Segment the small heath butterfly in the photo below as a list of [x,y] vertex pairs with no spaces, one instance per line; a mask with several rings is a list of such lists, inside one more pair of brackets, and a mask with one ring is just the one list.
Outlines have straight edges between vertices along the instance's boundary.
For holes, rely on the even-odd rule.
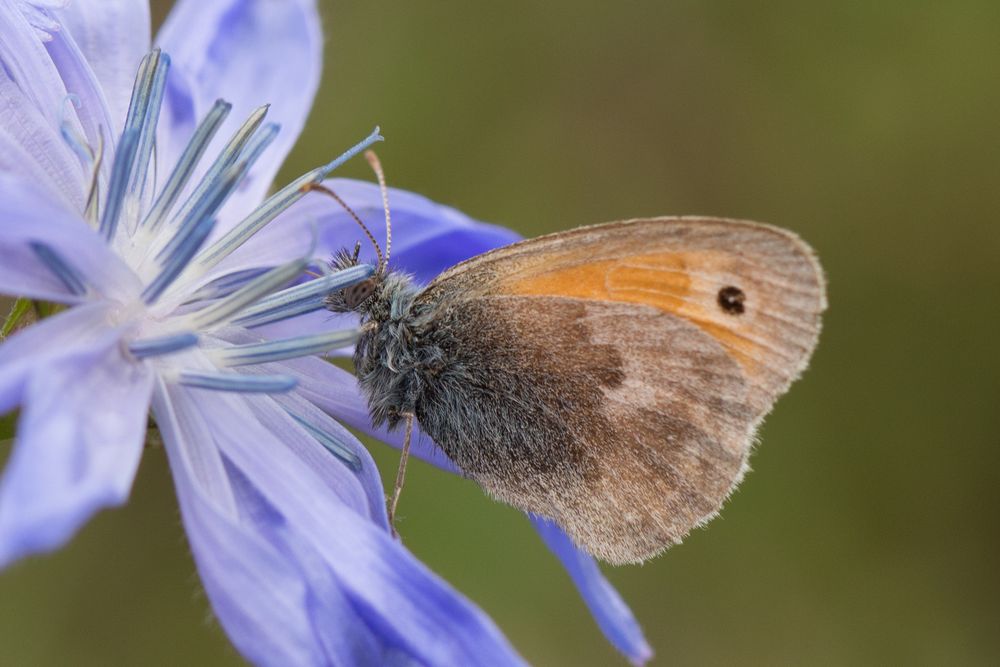
[[[375,425],[405,426],[407,437],[390,513],[394,513],[414,419],[458,467],[493,497],[525,511],[551,518],[586,552],[614,564],[639,562],[658,554],[713,517],[744,474],[756,429],[775,401],[804,370],[815,347],[826,302],[824,277],[813,251],[793,233],[755,222],[701,217],[659,217],[583,227],[523,241],[475,257],[446,270],[427,286],[416,285],[381,259],[373,278],[326,297],[330,311],[359,313],[363,328],[354,353],[356,373]],[[340,269],[358,262],[356,253],[342,252],[334,262]]]

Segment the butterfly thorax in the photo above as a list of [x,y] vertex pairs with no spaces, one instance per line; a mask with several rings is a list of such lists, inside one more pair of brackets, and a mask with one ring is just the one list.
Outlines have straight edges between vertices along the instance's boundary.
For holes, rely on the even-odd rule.
[[428,379],[444,362],[441,348],[426,337],[427,321],[415,299],[422,289],[414,284],[410,276],[400,272],[384,271],[357,285],[355,292],[346,290],[332,294],[327,298],[327,308],[335,312],[356,312],[360,315],[361,333],[356,345],[353,359],[359,384],[367,400],[372,421],[375,426],[386,424],[391,428],[396,427],[405,415],[414,413]]

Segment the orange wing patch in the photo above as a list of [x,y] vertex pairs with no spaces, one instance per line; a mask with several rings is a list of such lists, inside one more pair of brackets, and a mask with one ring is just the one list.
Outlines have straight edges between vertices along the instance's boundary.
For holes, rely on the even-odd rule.
[[725,320],[742,316],[720,315],[716,302],[718,290],[726,285],[710,285],[688,267],[716,267],[726,264],[726,256],[710,251],[695,251],[645,254],[580,263],[553,261],[554,269],[547,271],[536,267],[525,275],[512,277],[505,282],[505,292],[520,295],[564,296],[581,299],[633,303],[650,306],[692,322],[719,342],[750,373],[756,368],[753,342],[737,331],[740,322]]

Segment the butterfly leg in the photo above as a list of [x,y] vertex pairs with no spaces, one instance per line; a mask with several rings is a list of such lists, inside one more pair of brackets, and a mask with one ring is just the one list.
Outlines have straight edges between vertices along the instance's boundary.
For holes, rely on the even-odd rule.
[[393,535],[397,535],[394,525],[394,519],[400,495],[404,484],[406,467],[408,461],[414,421],[415,417],[412,413],[403,415],[406,420],[404,440],[395,484],[393,494],[389,503],[388,512],[388,519]]

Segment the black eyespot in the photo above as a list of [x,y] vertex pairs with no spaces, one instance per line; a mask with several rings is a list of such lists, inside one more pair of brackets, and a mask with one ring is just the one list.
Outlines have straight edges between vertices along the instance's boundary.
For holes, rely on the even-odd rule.
[[746,298],[745,294],[740,288],[733,286],[727,286],[720,289],[718,296],[718,304],[724,312],[735,315],[739,315],[745,312],[744,302]]
[[374,278],[368,278],[343,290],[344,301],[349,310],[353,310],[372,295],[376,286],[376,282]]

